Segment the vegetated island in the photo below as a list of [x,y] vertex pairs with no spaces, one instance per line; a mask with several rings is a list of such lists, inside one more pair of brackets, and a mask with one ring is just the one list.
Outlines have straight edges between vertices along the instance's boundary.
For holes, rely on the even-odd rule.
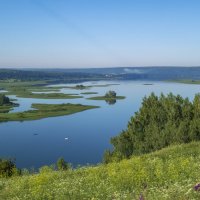
[[26,98],[30,98],[47,99],[69,99],[82,98],[82,96],[76,94],[72,94],[56,93],[33,93],[29,91],[29,89],[22,87],[15,87],[8,89],[9,91],[5,94],[8,95],[16,95],[17,97]]
[[106,100],[104,101],[108,100],[106,101],[112,100],[116,100],[125,99],[125,96],[117,96],[116,92],[114,91],[109,91],[103,96],[97,96],[88,98],[86,99],[93,100]]
[[68,115],[83,111],[90,109],[98,108],[98,106],[93,106],[77,104],[73,104],[67,103],[69,104],[32,104],[32,108],[35,110],[30,110],[22,112],[10,113],[3,113],[5,114],[0,113],[0,122],[11,121],[17,121],[34,120],[51,117],[59,116]]
[[0,113],[7,113],[11,110],[14,109],[12,108],[18,106],[18,104],[12,102],[9,97],[5,96],[4,94],[0,94]]
[[[48,99],[69,99],[82,98],[84,97],[77,94],[72,94],[56,93],[59,92],[61,88],[62,89],[73,89],[80,90],[89,89],[93,87],[107,87],[113,85],[120,85],[118,84],[113,84],[95,85],[91,85],[87,86],[80,84],[73,86],[47,86],[47,82],[43,81],[32,81],[28,82],[24,81],[8,80],[3,80],[5,81],[0,81],[1,85],[1,89],[8,91],[6,94],[9,95],[15,95],[18,97],[25,98],[29,98]],[[90,92],[86,92],[82,94],[96,94],[98,93]],[[51,92],[52,90],[52,93],[41,93],[44,92]],[[33,93],[35,92],[42,92],[40,93]]]

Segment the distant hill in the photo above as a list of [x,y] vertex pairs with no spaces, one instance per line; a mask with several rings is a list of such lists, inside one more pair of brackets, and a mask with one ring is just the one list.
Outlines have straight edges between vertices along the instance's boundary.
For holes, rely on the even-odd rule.
[[80,78],[84,80],[125,80],[166,80],[191,79],[200,80],[200,67],[116,67],[114,68],[102,68],[68,69],[27,69],[29,68],[23,69],[0,69],[0,79],[5,79],[9,78],[25,80],[54,79],[61,80],[59,81],[65,80],[65,81],[73,79],[78,81]]

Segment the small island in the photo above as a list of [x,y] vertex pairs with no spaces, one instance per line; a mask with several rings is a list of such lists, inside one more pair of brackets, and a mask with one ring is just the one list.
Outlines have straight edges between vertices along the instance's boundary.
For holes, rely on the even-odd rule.
[[59,116],[68,115],[83,111],[90,109],[98,108],[98,106],[93,106],[77,104],[72,104],[69,103],[65,104],[32,104],[32,108],[35,110],[30,110],[22,112],[10,113],[0,113],[0,122],[11,121],[17,121],[34,120],[51,117]]
[[114,91],[109,91],[103,96],[99,96],[87,98],[89,100],[105,100],[108,104],[112,104],[116,103],[116,100],[120,100],[125,99],[125,96],[117,96],[116,92]]

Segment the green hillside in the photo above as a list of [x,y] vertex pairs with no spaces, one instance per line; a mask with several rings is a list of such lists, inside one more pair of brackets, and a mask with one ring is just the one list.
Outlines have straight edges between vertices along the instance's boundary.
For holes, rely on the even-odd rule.
[[0,178],[0,199],[29,199],[65,199],[118,199],[146,199],[150,200],[163,199],[174,199],[178,200],[191,199],[200,199],[200,192],[194,190],[194,186],[200,182],[200,178],[199,174],[200,168],[200,142],[191,142],[193,143],[168,147],[156,152],[139,156],[135,156],[127,160],[123,160],[118,163],[113,163],[91,167],[85,167],[73,170],[63,171],[54,171],[49,167],[44,167],[40,169],[40,173],[32,175],[26,175],[4,179],[5,178]]

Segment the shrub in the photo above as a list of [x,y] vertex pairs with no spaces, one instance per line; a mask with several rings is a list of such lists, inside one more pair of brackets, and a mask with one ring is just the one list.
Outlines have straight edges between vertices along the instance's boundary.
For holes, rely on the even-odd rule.
[[64,158],[60,157],[62,158],[59,158],[56,164],[57,165],[57,169],[60,170],[68,170],[70,168],[70,164],[65,161]]
[[9,160],[4,159],[0,159],[0,177],[11,177],[13,175],[18,175],[20,174],[20,170],[16,168],[16,166],[14,160],[8,159]]

